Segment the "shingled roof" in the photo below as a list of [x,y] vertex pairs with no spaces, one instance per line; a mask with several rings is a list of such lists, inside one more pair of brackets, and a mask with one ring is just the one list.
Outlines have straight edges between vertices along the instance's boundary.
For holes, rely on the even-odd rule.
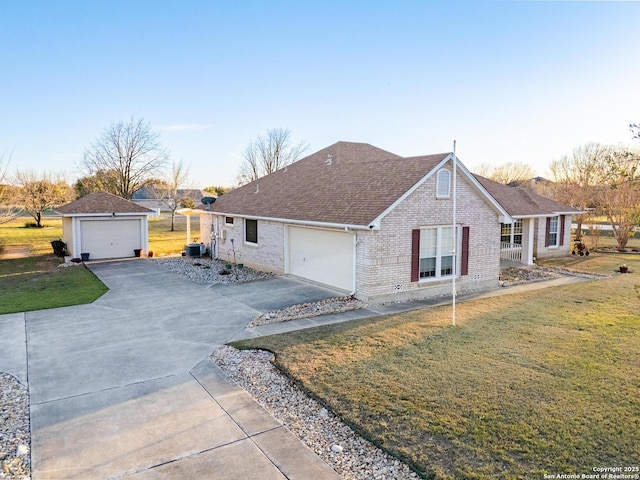
[[530,217],[580,213],[580,211],[574,208],[539,195],[531,190],[518,187],[513,187],[502,184],[478,175],[473,175],[484,187],[503,207],[511,216],[520,217]]
[[137,213],[144,214],[153,211],[135,203],[112,194],[104,192],[98,192],[89,194],[69,203],[59,207],[55,210],[60,214],[67,215],[98,214],[127,213]]
[[439,164],[448,157],[449,153],[404,158],[371,145],[362,143],[338,142],[273,173],[223,195],[210,208],[212,213],[250,217],[279,219],[359,226],[367,226]]

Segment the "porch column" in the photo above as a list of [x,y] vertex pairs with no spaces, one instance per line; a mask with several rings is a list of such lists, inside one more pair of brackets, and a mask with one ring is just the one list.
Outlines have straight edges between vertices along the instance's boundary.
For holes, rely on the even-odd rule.
[[534,229],[535,219],[531,218],[527,218],[523,220],[522,246],[521,263],[528,265],[533,265],[534,235]]

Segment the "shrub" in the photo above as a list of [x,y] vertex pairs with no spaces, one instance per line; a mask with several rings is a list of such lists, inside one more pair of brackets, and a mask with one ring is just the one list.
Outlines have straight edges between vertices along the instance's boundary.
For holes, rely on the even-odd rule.
[[57,239],[52,241],[51,242],[54,254],[59,257],[63,257],[67,255],[67,246],[65,242],[64,243],[61,239]]

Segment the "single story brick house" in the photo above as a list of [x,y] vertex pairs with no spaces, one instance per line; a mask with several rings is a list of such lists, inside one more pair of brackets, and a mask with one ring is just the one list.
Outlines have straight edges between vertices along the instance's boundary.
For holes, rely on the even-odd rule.
[[345,142],[338,142],[284,168],[225,194],[209,206],[200,206],[201,235],[211,250],[216,257],[232,261],[234,248],[241,262],[253,268],[297,276],[342,290],[368,302],[401,301],[450,294],[453,274],[459,292],[491,289],[498,286],[502,227],[515,221],[509,212],[463,164],[456,160],[456,229],[452,226],[453,203],[453,154],[449,153],[411,157],[402,157],[368,144]]
[[529,265],[534,263],[535,258],[545,258],[563,256],[567,255],[572,248],[570,235],[571,231],[572,216],[584,212],[542,196],[530,189],[504,185],[477,175],[477,179],[486,189],[505,209],[513,219],[513,223],[502,223],[501,228],[501,259],[510,260]]
[[148,248],[148,216],[153,213],[150,209],[141,206],[135,203],[109,193],[99,192],[89,194],[65,205],[58,207],[55,211],[62,216],[63,236],[62,240],[66,243],[69,255],[80,258],[83,253],[89,255],[91,259],[101,259],[135,257],[135,250],[147,252]]

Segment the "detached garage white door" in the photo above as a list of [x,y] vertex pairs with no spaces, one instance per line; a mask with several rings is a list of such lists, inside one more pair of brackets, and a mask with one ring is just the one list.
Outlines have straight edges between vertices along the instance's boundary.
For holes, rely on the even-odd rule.
[[102,221],[90,220],[81,221],[81,244],[82,252],[90,254],[90,259],[120,258],[134,256],[134,249],[141,249],[141,221],[138,219],[118,219],[116,220],[106,220]]
[[350,233],[298,227],[288,227],[289,273],[324,284],[348,291],[353,291],[354,259],[354,235]]

